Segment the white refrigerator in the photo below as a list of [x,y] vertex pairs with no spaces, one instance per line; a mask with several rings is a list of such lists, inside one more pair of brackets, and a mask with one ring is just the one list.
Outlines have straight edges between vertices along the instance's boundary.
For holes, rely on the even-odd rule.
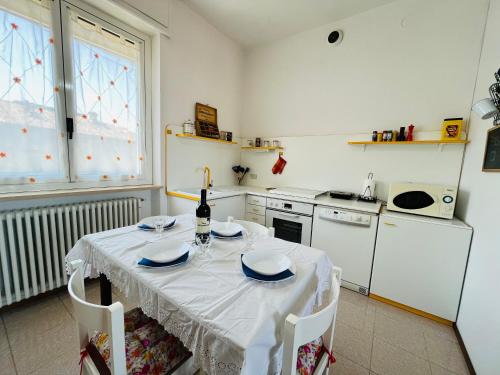
[[380,216],[375,252],[370,293],[399,303],[453,322],[456,320],[472,235],[472,228],[456,218],[450,220],[424,217],[384,210]]

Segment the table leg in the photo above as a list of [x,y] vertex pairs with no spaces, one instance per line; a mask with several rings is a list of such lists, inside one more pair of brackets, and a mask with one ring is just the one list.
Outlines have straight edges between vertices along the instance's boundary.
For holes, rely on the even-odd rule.
[[101,273],[99,276],[100,282],[100,289],[101,305],[108,306],[112,304],[112,292],[111,283],[104,274]]

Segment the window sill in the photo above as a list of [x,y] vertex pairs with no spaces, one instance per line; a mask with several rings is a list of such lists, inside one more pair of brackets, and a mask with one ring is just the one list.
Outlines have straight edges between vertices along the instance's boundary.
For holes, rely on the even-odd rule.
[[119,192],[153,190],[157,190],[161,188],[161,185],[145,184],[147,185],[142,185],[120,186],[116,187],[94,188],[67,189],[61,190],[53,190],[37,191],[13,193],[14,192],[4,193],[0,193],[0,202],[5,201],[22,200],[46,198],[54,198],[68,196],[88,195],[97,194],[101,194]]

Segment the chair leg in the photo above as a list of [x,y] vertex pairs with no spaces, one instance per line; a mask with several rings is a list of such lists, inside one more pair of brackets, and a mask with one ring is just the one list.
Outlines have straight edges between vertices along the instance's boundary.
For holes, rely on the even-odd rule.
[[112,304],[112,292],[111,283],[104,274],[101,273],[99,276],[100,282],[100,289],[101,305],[106,306],[108,306]]

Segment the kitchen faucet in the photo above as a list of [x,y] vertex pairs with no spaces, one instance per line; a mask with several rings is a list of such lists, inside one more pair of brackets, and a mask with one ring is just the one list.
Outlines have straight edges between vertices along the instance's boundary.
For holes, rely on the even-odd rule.
[[213,181],[211,178],[211,171],[209,167],[207,166],[205,166],[203,170],[204,176],[205,188],[208,192],[212,186],[213,188]]

